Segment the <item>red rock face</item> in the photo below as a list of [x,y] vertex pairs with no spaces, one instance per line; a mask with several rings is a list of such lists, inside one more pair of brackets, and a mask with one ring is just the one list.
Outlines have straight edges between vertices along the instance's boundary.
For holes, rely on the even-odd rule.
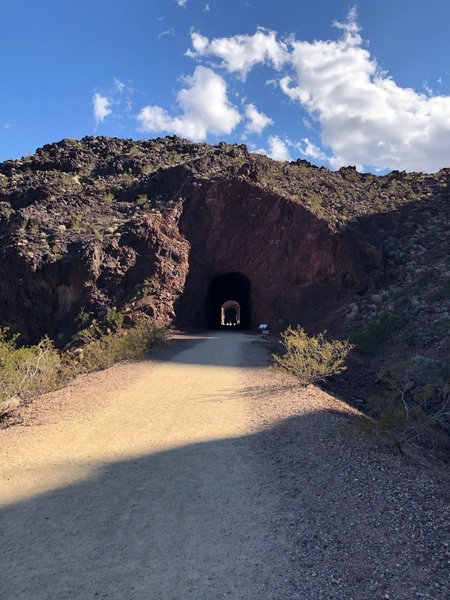
[[[66,342],[80,327],[78,316],[84,310],[93,318],[101,319],[109,307],[114,306],[131,314],[146,313],[162,323],[176,322],[182,326],[205,328],[220,323],[221,304],[228,300],[237,300],[242,308],[241,326],[255,330],[260,322],[269,323],[271,330],[279,330],[290,324],[301,324],[312,331],[325,326],[333,330],[339,310],[357,292],[365,289],[372,281],[374,272],[381,264],[381,254],[349,233],[333,233],[326,222],[294,202],[237,178],[193,187],[186,190],[184,201],[167,210],[151,213],[125,223],[114,240],[107,242],[98,240],[74,245],[61,261],[36,263],[21,253],[20,246],[10,246],[7,258],[0,266],[0,275],[4,283],[0,296],[0,306],[4,321],[21,332],[25,341],[35,341],[45,333]],[[238,278],[223,279],[219,285],[220,293],[215,299],[213,281],[225,274],[238,274]]]
[[[196,145],[176,138],[140,142],[103,138],[86,138],[81,141],[66,140],[39,150],[33,158],[0,163],[0,325],[21,333],[24,343],[34,343],[47,333],[63,345],[85,325],[96,321],[107,327],[107,314],[113,308],[125,313],[131,321],[145,313],[160,322],[202,328],[220,323],[221,305],[229,299],[240,303],[240,326],[255,329],[262,321],[276,330],[298,323],[311,330],[338,325],[340,321],[340,309],[356,294],[374,283],[382,266],[381,253],[348,229],[349,218],[375,199],[373,187],[383,185],[372,177],[364,178],[351,170],[340,175],[299,163],[277,163],[259,155],[250,155],[244,147]],[[347,197],[352,201],[341,207]],[[314,204],[319,199],[320,211]]]
[[312,329],[331,320],[335,312],[357,291],[364,289],[371,280],[371,272],[381,265],[381,255],[348,233],[332,233],[326,223],[290,200],[269,193],[238,180],[209,185],[185,200],[180,220],[180,232],[190,242],[189,267],[185,289],[175,310],[179,321],[197,327],[205,327],[208,323],[208,289],[217,276],[227,273],[240,273],[248,279],[251,288],[249,326],[254,329],[261,322],[270,323],[272,328],[279,329],[289,324],[299,323]]
[[111,242],[93,241],[73,245],[63,259],[52,263],[33,263],[32,257],[21,253],[21,246],[11,245],[3,248],[3,259],[0,263],[0,277],[3,282],[0,292],[0,313],[3,326],[9,326],[14,331],[20,332],[22,341],[26,343],[34,343],[47,334],[63,344],[84,324],[79,319],[80,312],[101,321],[108,308],[115,307],[126,312],[131,316],[144,313],[151,316],[160,323],[168,324],[176,317],[172,306],[183,290],[187,271],[189,243],[179,235],[177,223],[179,215],[175,209],[164,212],[164,216],[158,213],[125,224],[118,237]]

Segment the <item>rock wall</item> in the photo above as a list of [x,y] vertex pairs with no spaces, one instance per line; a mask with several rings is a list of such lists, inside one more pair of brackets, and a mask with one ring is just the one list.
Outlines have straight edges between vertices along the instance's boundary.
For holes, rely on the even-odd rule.
[[399,306],[409,294],[414,301],[414,321],[402,329],[423,340],[423,331],[435,329],[426,344],[439,344],[450,308],[448,235],[450,170],[432,174],[411,174],[394,172],[382,177],[357,173],[353,167],[331,172],[303,161],[279,162],[248,152],[244,146],[195,144],[174,137],[137,142],[113,138],[89,137],[82,140],[66,140],[39,148],[35,155],[0,164],[0,325],[22,333],[24,342],[34,342],[47,333],[63,344],[87,322],[102,321],[111,309],[121,310],[130,322],[144,313],[162,322],[194,327],[207,326],[211,284],[220,274],[241,273],[250,284],[250,327],[268,321],[275,330],[297,322],[309,329],[357,327],[385,312],[410,315],[412,308]]
[[183,291],[187,270],[188,242],[179,235],[177,224],[180,215],[174,208],[163,215],[158,213],[125,223],[114,239],[105,242],[97,240],[69,244],[67,253],[59,260],[49,262],[38,260],[32,251],[23,250],[23,228],[20,223],[11,224],[11,238],[15,243],[6,244],[1,248],[0,275],[0,305],[1,325],[21,333],[22,341],[26,343],[36,342],[46,333],[62,344],[66,343],[85,323],[81,318],[82,312],[86,321],[101,320],[110,308],[117,308],[129,314],[146,313],[165,325],[174,320],[173,304]]
[[335,314],[355,293],[363,291],[372,282],[377,269],[382,266],[382,254],[350,232],[333,233],[325,222],[298,204],[240,180],[235,179],[206,185],[185,200],[180,220],[180,232],[190,243],[189,268],[184,292],[177,306],[177,317],[181,323],[202,327],[206,325],[208,289],[215,277],[224,273],[241,273],[247,277],[251,286],[251,326],[255,327],[262,322],[268,322],[276,330],[292,323],[300,323],[311,329],[331,323]]

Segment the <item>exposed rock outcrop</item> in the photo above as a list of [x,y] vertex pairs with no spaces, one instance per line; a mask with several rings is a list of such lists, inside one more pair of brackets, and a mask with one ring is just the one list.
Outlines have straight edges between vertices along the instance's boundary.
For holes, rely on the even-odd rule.
[[[383,177],[358,173],[351,166],[334,173],[302,161],[282,163],[248,152],[245,146],[195,144],[172,137],[140,142],[110,138],[87,138],[43,146],[33,156],[0,164],[0,324],[21,332],[25,342],[35,341],[47,333],[63,345],[90,319],[100,320],[112,306],[128,314],[131,320],[142,311],[165,323],[174,322],[197,327],[207,327],[212,281],[224,273],[240,273],[249,283],[248,326],[268,320],[275,329],[298,322],[309,328],[352,329],[384,312],[397,312],[403,290],[412,289],[407,295],[415,317],[409,331],[420,336],[428,327],[425,318],[449,323],[450,275],[448,239],[450,170],[443,170],[434,175],[393,173]],[[448,346],[449,331],[438,339],[443,352]],[[436,337],[422,337],[432,344]]]

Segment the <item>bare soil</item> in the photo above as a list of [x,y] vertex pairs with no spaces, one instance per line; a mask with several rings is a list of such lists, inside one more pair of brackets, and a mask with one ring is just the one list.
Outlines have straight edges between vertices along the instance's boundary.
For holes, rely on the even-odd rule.
[[2,541],[0,597],[4,600],[51,600],[103,598],[111,600],[320,599],[447,599],[449,595],[448,495],[445,483],[394,455],[383,452],[358,436],[344,436],[341,425],[352,419],[356,411],[315,387],[300,390],[292,379],[269,370],[267,347],[250,335],[222,332],[178,337],[147,361],[118,365],[106,371],[78,379],[62,391],[45,396],[19,414],[23,424],[0,431],[1,456],[0,523]]

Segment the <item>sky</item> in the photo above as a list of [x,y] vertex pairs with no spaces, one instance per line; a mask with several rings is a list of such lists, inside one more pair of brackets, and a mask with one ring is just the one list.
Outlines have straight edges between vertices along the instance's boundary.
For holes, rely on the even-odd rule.
[[450,166],[450,4],[447,0],[360,0],[355,3],[338,0],[64,0],[0,0],[2,90],[0,96],[0,161],[29,155],[38,147],[70,136],[101,135],[140,139],[174,135],[201,142],[246,143],[250,151],[264,153],[277,160],[305,159],[333,170],[352,164],[360,170],[383,174],[393,169],[432,172]]

